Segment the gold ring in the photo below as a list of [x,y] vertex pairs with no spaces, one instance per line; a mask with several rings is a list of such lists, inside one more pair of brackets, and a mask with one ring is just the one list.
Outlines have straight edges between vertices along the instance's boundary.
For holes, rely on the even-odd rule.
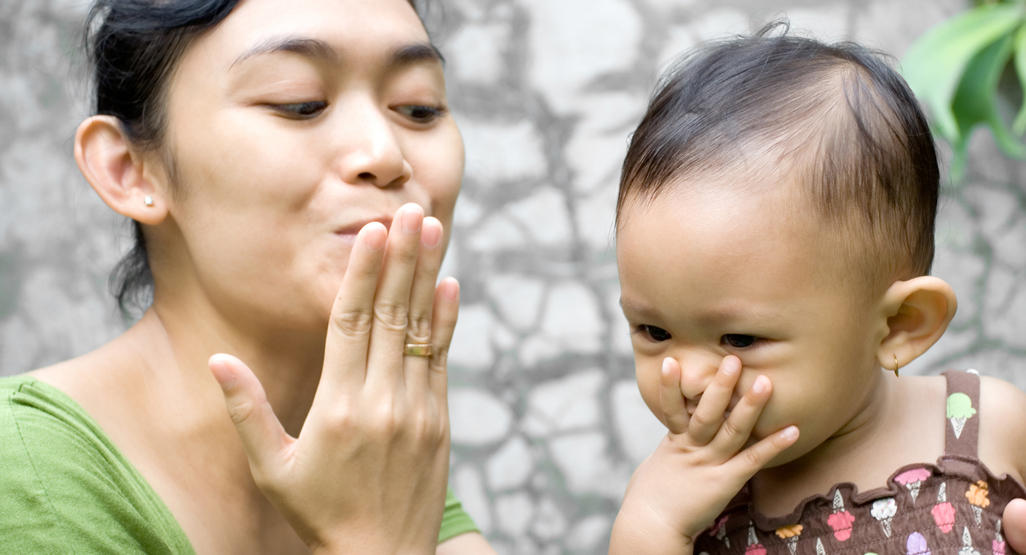
[[432,345],[428,343],[405,343],[404,355],[410,356],[429,357],[432,355]]

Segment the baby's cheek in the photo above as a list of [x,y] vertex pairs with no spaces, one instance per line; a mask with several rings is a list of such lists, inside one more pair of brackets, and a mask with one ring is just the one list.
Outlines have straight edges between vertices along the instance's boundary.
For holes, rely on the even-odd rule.
[[771,467],[790,462],[806,454],[820,442],[819,436],[822,431],[815,426],[815,421],[811,422],[802,419],[800,414],[785,399],[777,399],[775,403],[772,397],[755,426],[752,433],[750,443],[767,437],[791,425],[796,425],[799,429],[799,438],[797,442],[776,457],[766,466]]
[[792,415],[788,415],[783,409],[786,407],[786,403],[781,402],[771,397],[759,418],[753,430],[752,437],[758,440],[768,436],[792,424],[799,424]]
[[659,368],[649,364],[645,364],[639,361],[636,365],[636,376],[638,388],[643,399],[649,409],[660,421],[665,422],[659,399]]

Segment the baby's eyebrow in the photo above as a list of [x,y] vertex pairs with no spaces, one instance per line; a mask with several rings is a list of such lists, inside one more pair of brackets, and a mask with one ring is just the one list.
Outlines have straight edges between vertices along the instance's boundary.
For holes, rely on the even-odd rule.
[[776,310],[770,310],[765,308],[748,305],[737,307],[727,305],[713,308],[702,311],[695,315],[695,320],[705,325],[743,322],[765,322],[774,321],[781,316],[781,312]]
[[[782,314],[778,311],[748,305],[737,307],[728,305],[717,307],[709,308],[696,313],[692,317],[694,321],[702,325],[720,325],[743,321],[760,321],[764,322],[773,321]],[[661,314],[657,309],[637,300],[621,297],[619,303],[624,313],[641,318],[655,318]]]
[[623,312],[643,317],[650,317],[656,314],[657,311],[645,304],[629,299],[621,297],[619,303]]

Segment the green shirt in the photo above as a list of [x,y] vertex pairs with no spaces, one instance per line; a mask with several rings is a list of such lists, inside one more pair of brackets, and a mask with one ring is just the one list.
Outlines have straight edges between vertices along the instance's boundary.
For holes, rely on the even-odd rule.
[[[68,552],[109,553],[143,552],[148,553],[194,553],[190,542],[170,511],[137,470],[123,456],[99,427],[78,404],[55,388],[28,376],[0,377],[0,548],[5,552],[42,553]],[[449,490],[439,537],[440,542],[463,533],[476,531],[476,526]]]

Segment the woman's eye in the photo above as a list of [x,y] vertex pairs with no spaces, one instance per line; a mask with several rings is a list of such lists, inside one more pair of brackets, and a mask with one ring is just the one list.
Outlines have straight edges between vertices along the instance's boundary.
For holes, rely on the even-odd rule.
[[735,348],[746,348],[751,346],[756,343],[757,339],[755,336],[742,334],[727,334],[722,337],[721,342]]
[[327,102],[323,101],[308,101],[308,102],[273,104],[270,105],[273,109],[289,117],[300,119],[307,119],[315,116],[327,108]]
[[667,331],[659,327],[648,325],[641,325],[640,330],[651,340],[657,342],[667,341],[671,338],[671,334]]
[[420,105],[403,105],[395,108],[397,112],[417,123],[430,123],[442,115],[445,110],[436,106]]

